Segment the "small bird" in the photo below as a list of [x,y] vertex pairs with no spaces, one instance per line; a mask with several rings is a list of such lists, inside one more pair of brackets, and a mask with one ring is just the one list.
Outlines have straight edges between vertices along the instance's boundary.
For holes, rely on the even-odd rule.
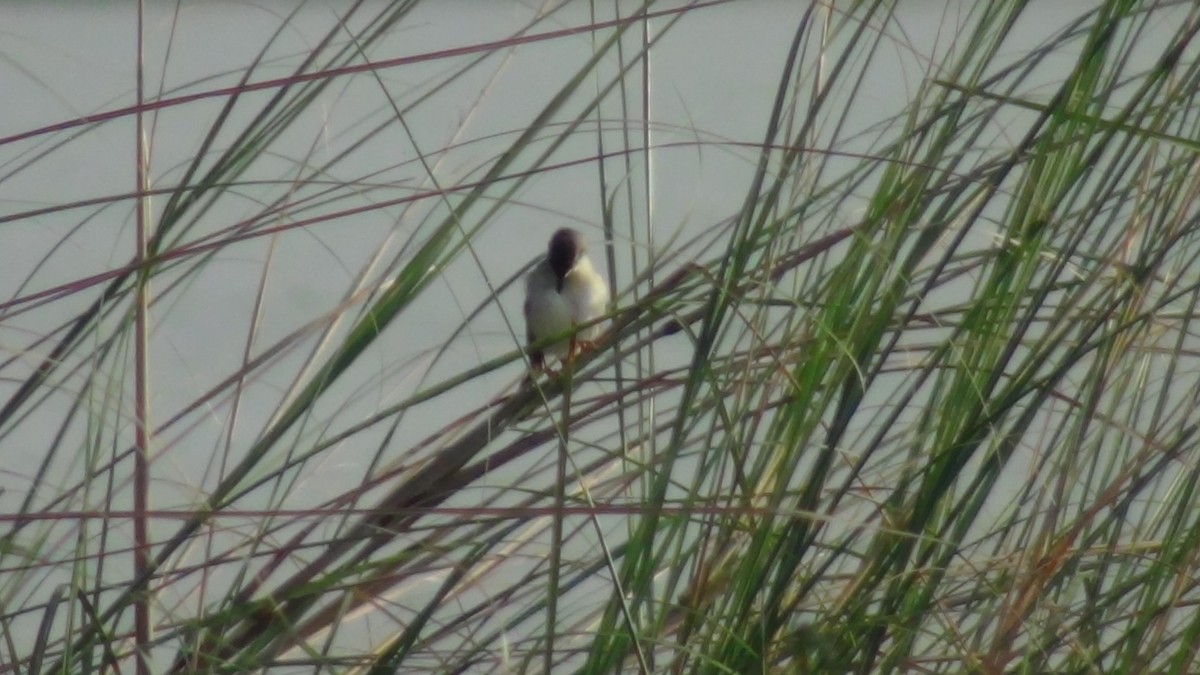
[[[581,234],[572,228],[562,228],[555,232],[549,242],[547,256],[526,276],[526,297],[523,307],[528,345],[590,322],[605,313],[610,298],[606,282],[595,270],[586,254],[585,242]],[[573,337],[530,352],[530,357],[534,370],[544,369],[546,354],[568,363],[575,355],[577,348],[590,348],[590,341],[600,334],[600,325],[596,324],[578,333]]]

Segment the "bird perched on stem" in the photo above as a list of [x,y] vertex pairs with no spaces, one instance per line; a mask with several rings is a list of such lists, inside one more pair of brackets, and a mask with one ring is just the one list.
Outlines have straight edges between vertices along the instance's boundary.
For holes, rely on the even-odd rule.
[[[527,340],[530,345],[588,323],[605,313],[609,298],[608,288],[602,276],[597,273],[587,255],[584,239],[580,233],[570,228],[562,228],[555,232],[549,242],[547,256],[527,275],[524,308]],[[569,338],[531,351],[530,357],[534,370],[544,369],[546,354],[568,364],[580,348],[587,349],[600,332],[600,326],[595,324]]]

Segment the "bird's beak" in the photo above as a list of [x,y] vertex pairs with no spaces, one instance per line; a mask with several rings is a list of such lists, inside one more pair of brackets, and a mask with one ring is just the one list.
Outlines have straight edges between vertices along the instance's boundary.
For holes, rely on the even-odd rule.
[[557,292],[561,294],[565,281],[565,276],[557,278]]

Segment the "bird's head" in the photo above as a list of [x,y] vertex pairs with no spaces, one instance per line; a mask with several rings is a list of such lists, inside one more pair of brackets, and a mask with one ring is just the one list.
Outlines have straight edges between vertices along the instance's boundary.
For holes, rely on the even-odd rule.
[[575,266],[584,253],[585,247],[583,238],[576,230],[569,228],[560,228],[550,239],[548,251],[548,258],[549,264],[556,277],[558,292],[561,292],[566,277]]

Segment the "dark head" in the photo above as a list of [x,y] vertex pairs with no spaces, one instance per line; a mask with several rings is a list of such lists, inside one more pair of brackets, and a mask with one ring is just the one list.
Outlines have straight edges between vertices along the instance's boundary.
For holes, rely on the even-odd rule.
[[548,262],[556,277],[557,283],[557,290],[561,292],[565,277],[575,265],[584,252],[585,246],[583,238],[576,230],[569,228],[560,228],[550,239],[548,251]]

